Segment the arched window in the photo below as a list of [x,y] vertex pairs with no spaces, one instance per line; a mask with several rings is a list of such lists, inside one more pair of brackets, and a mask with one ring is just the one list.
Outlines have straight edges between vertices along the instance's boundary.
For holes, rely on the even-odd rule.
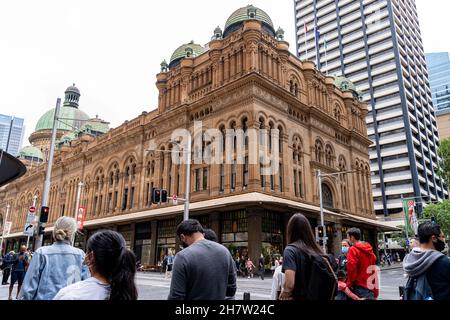
[[315,158],[317,162],[322,162],[323,145],[321,141],[320,140],[316,140],[315,147]]
[[333,209],[333,196],[332,192],[330,188],[327,184],[322,184],[322,195],[323,205],[326,209],[327,208]]
[[326,165],[332,167],[333,165],[333,151],[330,145],[326,145],[325,151]]

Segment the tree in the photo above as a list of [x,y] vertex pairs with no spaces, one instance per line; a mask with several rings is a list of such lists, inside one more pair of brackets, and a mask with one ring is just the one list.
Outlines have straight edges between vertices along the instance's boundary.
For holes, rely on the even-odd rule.
[[449,186],[450,184],[450,138],[448,138],[440,141],[438,150],[438,154],[441,159],[438,164],[438,174],[440,178],[444,180],[446,185]]
[[423,215],[424,218],[430,218],[434,217],[436,222],[436,223],[440,225],[443,232],[446,236],[450,235],[450,200],[448,199],[441,202],[442,203],[432,204],[428,205],[424,210]]

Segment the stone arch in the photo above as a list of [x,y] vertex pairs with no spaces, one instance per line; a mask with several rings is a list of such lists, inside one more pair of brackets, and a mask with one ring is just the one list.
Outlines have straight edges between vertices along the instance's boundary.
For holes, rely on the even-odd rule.
[[322,192],[323,204],[325,208],[329,208],[333,209],[338,207],[338,197],[335,196],[339,193],[337,193],[336,187],[334,183],[331,179],[327,178],[324,178],[322,182]]
[[320,162],[322,162],[323,158],[323,154],[325,150],[325,145],[321,137],[316,137],[314,145],[315,159],[315,161]]
[[334,164],[334,162],[335,152],[333,146],[330,142],[327,142],[325,145],[325,150],[324,148],[325,153],[325,157],[326,165],[330,166],[331,168]]

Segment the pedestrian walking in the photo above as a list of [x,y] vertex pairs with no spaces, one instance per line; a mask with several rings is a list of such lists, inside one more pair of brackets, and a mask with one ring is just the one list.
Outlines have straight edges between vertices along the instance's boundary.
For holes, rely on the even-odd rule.
[[332,264],[337,268],[336,260],[325,255],[315,240],[312,229],[309,222],[305,216],[301,214],[296,214],[288,221],[287,232],[287,238],[288,246],[284,249],[282,269],[285,274],[285,282],[280,296],[280,300],[332,300],[335,298],[337,289],[337,279]]
[[338,258],[338,270],[343,271],[346,273],[347,271],[347,263],[348,259],[347,258],[348,252],[351,246],[351,244],[349,240],[348,239],[344,239],[341,243],[341,253]]
[[15,255],[14,251],[10,251],[10,252],[6,254],[3,258],[1,268],[3,272],[2,281],[2,285],[7,285],[9,284],[8,280],[10,276],[11,272],[13,256]]
[[83,281],[75,283],[60,290],[53,300],[137,300],[138,294],[135,282],[136,266],[136,258],[133,252],[127,248],[125,240],[121,234],[117,232],[109,230],[105,230],[96,232],[88,241],[85,261],[90,271],[91,277]]
[[259,259],[258,266],[258,270],[260,274],[261,279],[264,280],[265,266],[264,256],[262,253]]
[[22,245],[19,250],[19,252],[14,255],[12,260],[11,277],[11,282],[9,288],[9,295],[8,299],[12,301],[12,294],[15,283],[18,282],[18,286],[17,290],[16,299],[18,299],[19,293],[21,289],[25,275],[28,263],[28,258],[26,253],[27,249],[26,246]]
[[281,264],[278,260],[279,264],[275,270],[273,275],[272,282],[271,296],[271,300],[278,300],[280,296],[285,280],[285,277],[283,272],[282,271],[282,261]]
[[253,278],[254,274],[254,270],[256,269],[256,266],[255,266],[250,258],[248,258],[246,262],[246,266],[247,274],[248,279]]
[[357,228],[350,228],[347,233],[348,238],[352,244],[347,256],[347,285],[351,290],[353,292],[361,298],[365,298],[369,300],[375,300],[378,296],[379,292],[376,269],[376,257],[370,244],[360,240],[361,236],[361,231]]
[[411,253],[406,256],[403,262],[403,266],[404,270],[408,276],[408,280],[404,292],[403,300],[450,300],[450,258],[442,253],[445,248],[445,238],[440,226],[431,222],[426,222],[419,225],[418,230],[418,234],[420,246],[412,249]]
[[[191,219],[182,222],[177,228],[177,235],[183,245],[184,249],[177,253],[173,268],[173,272],[168,300],[223,300],[227,297],[233,297],[236,292],[236,273],[233,259],[227,248],[220,244],[205,239],[203,233],[203,229],[200,223],[196,220]],[[205,257],[207,257],[207,263],[205,263]]]
[[172,273],[174,258],[172,251],[169,248],[169,254],[165,257],[165,261],[164,264],[166,267],[165,278],[171,278],[172,274]]
[[75,219],[65,216],[58,218],[54,226],[53,235],[55,242],[50,246],[41,247],[34,252],[33,257],[25,277],[24,282],[19,298],[25,300],[52,300],[60,289],[89,277],[89,271],[86,265],[82,265],[86,254],[81,250],[72,246],[73,241],[77,228],[77,224]]

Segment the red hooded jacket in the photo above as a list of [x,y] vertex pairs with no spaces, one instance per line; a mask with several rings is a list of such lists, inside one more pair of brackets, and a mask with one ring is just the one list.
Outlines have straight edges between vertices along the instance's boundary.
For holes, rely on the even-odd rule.
[[367,288],[374,293],[375,298],[377,298],[379,293],[378,282],[376,271],[376,257],[370,244],[366,243],[360,242],[350,248],[347,257],[347,286],[350,288],[357,286]]

